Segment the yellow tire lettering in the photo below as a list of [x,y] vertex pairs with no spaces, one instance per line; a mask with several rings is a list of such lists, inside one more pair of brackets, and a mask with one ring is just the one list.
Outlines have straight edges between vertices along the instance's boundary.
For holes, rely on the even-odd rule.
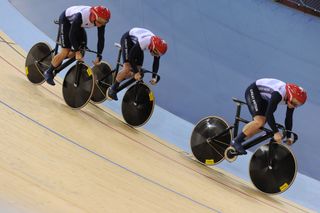
[[92,74],[92,72],[90,68],[87,69],[88,76],[91,76]]
[[149,100],[152,101],[154,100],[154,96],[152,91],[150,91],[149,96]]
[[214,164],[214,160],[212,159],[206,159],[205,164],[209,165],[213,165]]
[[280,191],[283,191],[285,190],[290,186],[286,183],[285,183],[281,186],[280,187]]

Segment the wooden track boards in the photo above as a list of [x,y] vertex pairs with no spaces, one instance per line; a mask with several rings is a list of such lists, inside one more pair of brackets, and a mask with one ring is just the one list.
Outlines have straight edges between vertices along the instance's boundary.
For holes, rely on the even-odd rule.
[[181,154],[181,150],[170,144],[161,140],[142,129],[133,129],[120,120],[119,117],[105,107],[89,104],[83,109],[78,111],[68,108],[62,99],[61,84],[52,87],[45,84],[36,86],[27,81],[24,71],[24,62],[26,53],[7,37],[4,33],[0,33],[0,141],[0,199],[26,211],[37,212],[195,212],[258,212],[298,212],[304,212],[308,210],[278,196],[269,196],[259,192],[251,185],[217,168],[212,169],[201,165]]

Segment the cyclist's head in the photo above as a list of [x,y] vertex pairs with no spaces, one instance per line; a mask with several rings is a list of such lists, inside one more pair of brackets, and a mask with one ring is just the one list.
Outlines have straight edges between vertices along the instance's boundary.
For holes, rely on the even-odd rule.
[[95,6],[91,8],[91,12],[95,15],[95,21],[97,26],[100,25],[104,25],[109,22],[110,16],[111,18],[111,13],[109,9],[103,6]]
[[151,39],[150,43],[148,47],[150,51],[151,54],[155,56],[161,56],[165,54],[167,50],[167,44],[164,40],[157,36],[152,36]]
[[287,83],[286,85],[286,89],[287,99],[290,104],[295,107],[301,106],[302,105],[306,102],[307,98],[307,93],[303,88],[298,86],[298,85],[291,83]]

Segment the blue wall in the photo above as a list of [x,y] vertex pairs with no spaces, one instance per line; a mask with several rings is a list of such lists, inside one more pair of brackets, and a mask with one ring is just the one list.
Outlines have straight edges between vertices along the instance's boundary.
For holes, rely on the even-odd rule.
[[[186,120],[195,123],[203,117],[209,115],[218,115],[224,117],[231,123],[235,112],[235,107],[230,97],[237,97],[243,99],[243,93],[247,86],[258,78],[267,77],[279,78],[284,81],[300,84],[308,90],[308,102],[302,107],[296,110],[294,117],[294,129],[299,135],[300,140],[293,147],[295,153],[299,163],[299,172],[320,180],[320,170],[313,165],[319,165],[320,161],[318,156],[319,148],[316,132],[318,131],[317,124],[320,119],[319,100],[319,65],[318,52],[320,48],[320,43],[318,38],[320,34],[320,19],[291,9],[270,0],[177,0],[173,1],[165,0],[127,0],[93,1],[85,1],[88,5],[103,4],[110,8],[113,16],[106,30],[107,42],[103,57],[114,65],[117,51],[113,46],[114,42],[119,41],[122,34],[132,27],[136,26],[145,27],[167,40],[169,47],[168,53],[162,58],[160,67],[161,81],[158,86],[154,87],[158,105]],[[53,22],[65,8],[72,5],[83,4],[83,1],[67,0],[46,1],[36,0],[11,0],[10,2],[24,15],[41,30],[54,39],[56,35],[56,27]],[[88,30],[90,39],[89,47],[94,48],[96,44],[96,29]],[[276,116],[278,122],[284,122],[284,108],[279,107]],[[146,67],[150,66],[150,57],[146,56]],[[244,115],[248,117],[248,111],[244,109]]]

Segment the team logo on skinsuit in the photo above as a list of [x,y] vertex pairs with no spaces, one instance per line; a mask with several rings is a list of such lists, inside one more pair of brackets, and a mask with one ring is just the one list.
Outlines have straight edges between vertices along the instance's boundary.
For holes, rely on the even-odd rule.
[[126,60],[128,60],[128,56],[129,56],[128,52],[128,48],[127,39],[125,39],[124,43],[125,41],[124,48]]
[[64,35],[63,30],[64,32],[63,28],[64,28],[62,24],[60,27],[60,42],[63,48],[65,45]]
[[259,111],[258,110],[257,102],[256,102],[253,89],[248,90],[250,91],[250,95],[252,100],[253,106],[255,111]]

